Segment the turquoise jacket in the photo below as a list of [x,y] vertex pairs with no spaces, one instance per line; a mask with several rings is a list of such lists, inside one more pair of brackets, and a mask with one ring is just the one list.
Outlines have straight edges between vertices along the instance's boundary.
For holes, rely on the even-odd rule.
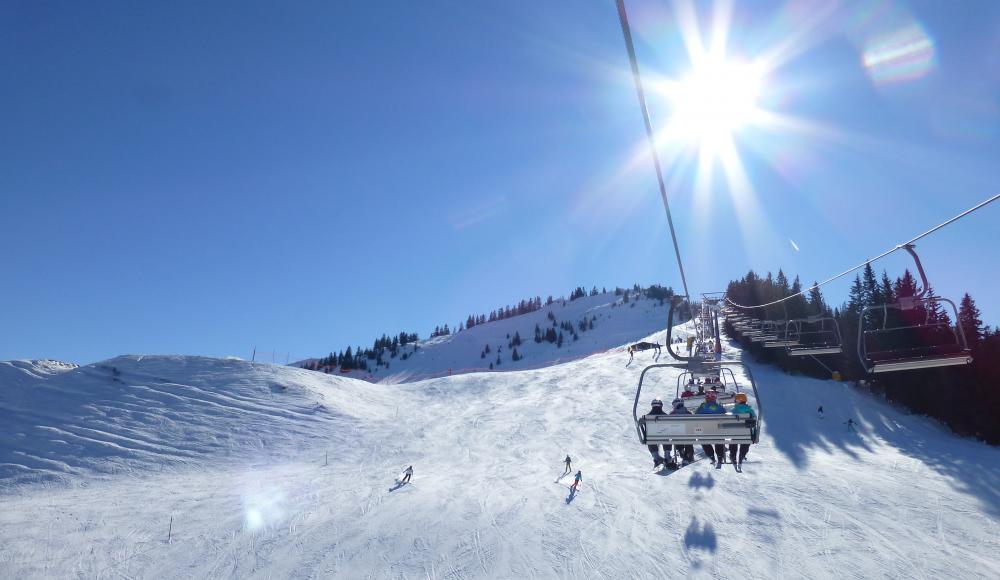
[[756,413],[752,407],[745,403],[737,403],[732,410],[732,415],[749,414],[752,418],[756,419]]
[[[744,403],[737,403],[732,410],[733,415],[749,414],[752,419],[756,420],[756,414],[753,408],[748,405]],[[756,440],[758,431],[756,426],[752,429],[752,433],[754,440]]]
[[725,414],[725,408],[720,404],[718,402],[710,403],[706,401],[699,406],[695,412],[695,414]]

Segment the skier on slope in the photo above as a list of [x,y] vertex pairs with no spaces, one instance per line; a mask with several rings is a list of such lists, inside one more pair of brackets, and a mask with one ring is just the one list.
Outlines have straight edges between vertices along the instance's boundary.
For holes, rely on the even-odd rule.
[[857,433],[857,431],[855,427],[855,423],[852,418],[849,418],[845,423],[845,424],[850,432]]
[[582,471],[577,471],[574,478],[574,483],[570,487],[571,491],[575,493],[578,489],[578,487],[582,480]]
[[[654,461],[654,468],[664,464],[664,456],[668,454],[670,446],[668,445],[663,445],[664,455],[661,455],[661,445],[657,444],[646,445]],[[647,415],[666,415],[663,409],[663,402],[658,398],[656,398],[651,401],[651,408]]]
[[571,466],[571,458],[568,454],[564,460],[565,466],[565,470],[563,475],[569,474],[572,471]]
[[[705,400],[698,408],[694,414],[714,414],[718,415],[725,414],[725,409],[722,405],[718,403],[715,391],[708,391],[705,395]],[[715,444],[714,448],[710,445],[702,445],[702,449],[708,458],[719,467],[724,460],[725,454],[725,444]]]
[[404,475],[400,482],[401,483],[408,483],[413,473],[413,468],[410,464],[404,471]]
[[818,416],[818,417],[822,419],[824,416],[824,410],[822,405],[820,405],[817,410]]
[[[694,461],[694,449],[693,445],[676,445],[674,447],[682,459],[682,463],[685,465]],[[682,399],[674,399],[673,404],[673,409],[669,415],[690,415],[691,413],[685,406]]]
[[[752,407],[747,404],[747,395],[744,393],[736,393],[734,399],[736,403],[732,410],[733,415],[745,415],[749,414],[752,419],[756,421],[756,414]],[[739,467],[742,463],[746,456],[750,447],[749,443],[729,444],[729,451],[730,462]],[[755,425],[752,432],[755,437],[757,427]],[[737,455],[737,446],[739,454]]]

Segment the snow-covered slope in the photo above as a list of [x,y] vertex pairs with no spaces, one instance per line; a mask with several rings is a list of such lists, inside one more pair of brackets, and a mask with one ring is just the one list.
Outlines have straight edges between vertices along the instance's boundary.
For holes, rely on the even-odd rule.
[[[355,428],[372,415],[371,391],[355,381],[333,377],[321,377],[309,371],[251,364],[243,361],[185,357],[123,356],[98,364],[81,367],[59,366],[50,362],[16,361],[0,365],[0,488],[12,482],[61,479],[69,475],[174,469],[186,464],[225,461],[260,462],[287,455],[290,451],[328,443],[331,436],[346,444],[356,439]],[[337,397],[328,396],[336,388]]]
[[[408,358],[397,357],[389,360],[389,369],[373,367],[370,371],[353,371],[346,376],[385,383],[409,382],[472,372],[502,371],[534,369],[575,360],[611,349],[623,350],[624,345],[649,337],[663,344],[667,333],[663,332],[668,313],[668,304],[632,293],[628,302],[610,292],[571,300],[559,300],[533,312],[481,325],[448,335],[420,341],[416,349],[411,345],[401,348]],[[542,332],[553,327],[565,336],[561,346],[544,341],[537,344],[534,340],[536,324]],[[523,343],[516,347],[521,360],[512,361],[510,339],[518,333]],[[577,341],[569,332],[558,327],[568,321],[576,330]],[[593,330],[579,331],[579,323],[585,320],[593,322]],[[491,351],[481,357],[487,344]],[[679,335],[686,337],[686,330]]]
[[[637,442],[630,415],[640,364],[626,366],[627,356],[614,350],[566,364],[511,373],[475,373],[399,385],[372,384],[298,369],[204,359],[123,357],[105,364],[121,374],[95,366],[36,380],[20,391],[16,410],[1,400],[4,462],[16,458],[28,443],[9,434],[48,425],[76,433],[87,428],[114,434],[142,432],[149,448],[133,457],[129,476],[91,475],[102,468],[104,443],[70,440],[87,459],[62,472],[68,486],[15,485],[7,471],[0,515],[0,578],[680,578],[995,578],[999,576],[1000,450],[953,436],[929,420],[905,414],[843,384],[788,376],[768,367],[753,365],[766,415],[763,441],[752,448],[742,475],[725,466],[719,471],[702,461],[667,476],[653,474],[647,450]],[[581,493],[569,497],[561,461],[568,452],[585,477]],[[415,467],[414,484],[389,492],[393,477],[409,463]],[[195,457],[177,467],[181,442]],[[860,423],[857,436],[841,424],[850,416]],[[60,444],[31,444],[35,456]],[[12,431],[8,419],[32,413]],[[268,442],[254,446],[250,433]],[[821,403],[827,417],[815,416]]]

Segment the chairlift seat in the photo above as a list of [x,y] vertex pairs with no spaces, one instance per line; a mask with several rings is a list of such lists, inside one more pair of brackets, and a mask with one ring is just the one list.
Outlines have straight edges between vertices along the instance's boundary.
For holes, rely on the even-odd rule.
[[876,373],[964,365],[972,362],[972,357],[968,350],[964,349],[959,344],[950,344],[946,345],[927,346],[912,348],[887,350],[875,352],[869,351],[868,358],[872,365],[871,372]]
[[811,344],[809,345],[801,345],[788,348],[788,356],[814,356],[838,354],[843,352],[841,344]]
[[644,443],[648,445],[723,444],[747,444],[754,443],[756,422],[748,414],[734,416],[728,413],[721,415],[646,415],[641,418],[641,429],[644,434]]
[[887,359],[875,362],[871,368],[871,372],[875,373],[932,368],[970,364],[973,359],[968,353],[958,353],[960,354],[929,356],[925,356],[917,358],[895,359]]

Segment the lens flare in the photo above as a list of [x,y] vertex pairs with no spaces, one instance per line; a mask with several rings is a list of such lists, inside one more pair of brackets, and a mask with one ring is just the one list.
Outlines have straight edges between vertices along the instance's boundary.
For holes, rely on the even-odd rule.
[[875,83],[882,84],[916,80],[925,76],[935,65],[935,48],[933,42],[918,23],[913,23],[890,33],[874,38],[867,43],[862,55],[862,61],[867,72]]
[[282,490],[271,486],[256,483],[246,490],[243,496],[244,508],[244,526],[247,531],[255,532],[278,523],[285,517],[285,495]]

